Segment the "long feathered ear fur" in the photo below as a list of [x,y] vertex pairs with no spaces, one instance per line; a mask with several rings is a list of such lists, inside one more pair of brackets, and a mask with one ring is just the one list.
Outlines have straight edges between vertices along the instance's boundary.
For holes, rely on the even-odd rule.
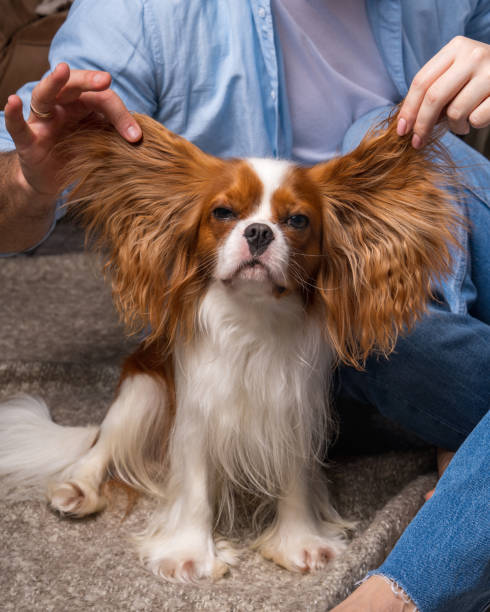
[[326,321],[328,336],[341,360],[358,368],[372,350],[388,353],[392,350],[400,332],[409,330],[425,309],[432,292],[433,281],[447,274],[450,267],[450,245],[456,245],[457,227],[463,222],[451,202],[456,194],[446,188],[455,186],[454,167],[435,139],[421,150],[416,150],[411,146],[410,137],[399,137],[396,132],[397,115],[393,114],[389,119],[369,132],[355,150],[345,156],[312,167],[309,172],[321,191],[324,227],[322,263],[317,281],[323,316]]
[[209,189],[212,178],[219,174],[224,162],[206,154],[184,139],[174,134],[157,122],[143,115],[135,115],[142,128],[143,138],[139,144],[129,144],[106,122],[93,118],[60,145],[58,151],[66,160],[61,181],[66,185],[76,184],[67,203],[88,229],[88,236],[95,237],[97,246],[107,251],[106,270],[110,273],[115,303],[129,328],[135,332],[150,326],[147,342],[157,339],[172,344],[177,333],[187,337],[192,330],[196,305],[206,278],[206,262],[197,260],[195,247],[200,220],[202,201]]

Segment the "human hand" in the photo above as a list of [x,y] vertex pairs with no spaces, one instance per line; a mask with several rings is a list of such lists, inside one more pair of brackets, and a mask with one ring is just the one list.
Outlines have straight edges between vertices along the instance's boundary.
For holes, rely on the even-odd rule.
[[6,126],[13,139],[18,156],[19,165],[18,180],[26,190],[32,190],[40,200],[53,201],[59,190],[56,178],[60,168],[61,161],[53,155],[54,148],[61,138],[74,129],[79,122],[93,112],[101,113],[127,141],[136,142],[141,138],[141,129],[118,96],[110,89],[111,77],[107,72],[82,70],[71,70],[67,64],[61,63],[47,76],[38,83],[32,92],[31,113],[27,121],[23,117],[21,99],[16,95],[11,95],[5,108],[5,118]]
[[412,145],[416,148],[422,147],[427,141],[434,126],[443,113],[447,117],[449,128],[457,134],[465,134],[469,132],[469,127],[482,128],[490,125],[490,45],[457,35],[441,49],[415,76],[400,110],[396,132],[401,136],[413,130]]

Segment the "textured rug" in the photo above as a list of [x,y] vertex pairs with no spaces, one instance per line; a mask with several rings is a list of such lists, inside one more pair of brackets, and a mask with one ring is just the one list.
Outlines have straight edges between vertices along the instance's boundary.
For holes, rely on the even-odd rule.
[[[172,585],[158,580],[139,563],[129,537],[144,525],[152,502],[141,498],[132,513],[124,521],[125,497],[116,494],[112,507],[100,515],[77,521],[58,517],[39,501],[8,503],[0,500],[0,586],[2,610],[35,611],[95,610],[99,611],[132,610],[292,611],[327,610],[343,599],[366,572],[380,564],[423,502],[423,495],[435,482],[433,450],[419,446],[378,415],[349,408],[343,414],[340,439],[328,469],[335,505],[344,517],[358,522],[347,550],[324,571],[309,575],[292,574],[260,558],[255,552],[243,551],[239,565],[220,581],[201,585]],[[79,236],[65,228],[34,256],[0,260],[0,399],[23,390],[43,397],[51,408],[55,421],[70,425],[100,422],[113,395],[121,360],[136,342],[125,339],[94,257],[81,251]]]

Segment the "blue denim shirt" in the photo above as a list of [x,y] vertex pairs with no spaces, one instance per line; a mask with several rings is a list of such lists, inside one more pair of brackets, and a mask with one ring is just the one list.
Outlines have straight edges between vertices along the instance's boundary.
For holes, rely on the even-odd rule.
[[[257,156],[290,158],[292,140],[280,53],[275,35],[269,0],[105,0],[76,0],[65,23],[54,39],[50,53],[51,67],[64,60],[73,68],[108,70],[113,76],[113,88],[131,110],[147,113],[208,152],[222,156]],[[386,66],[397,88],[401,100],[415,74],[441,47],[458,34],[490,42],[490,0],[366,0],[367,11],[373,32]],[[2,112],[0,116],[0,151],[14,147],[5,129]],[[33,82],[19,91],[27,115]]]
[[[109,71],[113,78],[112,86],[130,110],[146,113],[209,153],[224,157],[272,157],[289,159],[292,155],[292,135],[279,44],[274,32],[270,0],[75,0],[67,19],[53,40],[49,57],[51,68],[63,61],[75,69],[97,69]],[[490,43],[490,0],[366,0],[367,14],[382,57],[402,100],[416,72],[444,45],[458,34]],[[487,175],[474,170],[468,178],[473,191],[490,206]],[[451,138],[450,148],[456,162],[467,168],[475,164],[468,158],[468,148],[458,138]],[[0,151],[14,148],[0,112]],[[17,92],[24,102],[24,115],[28,116],[31,93],[36,83],[28,83]],[[65,213],[58,206],[57,219]]]

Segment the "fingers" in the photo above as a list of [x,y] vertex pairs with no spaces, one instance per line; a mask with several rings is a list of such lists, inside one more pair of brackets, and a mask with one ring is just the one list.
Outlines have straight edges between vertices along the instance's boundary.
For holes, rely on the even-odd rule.
[[470,130],[470,124],[474,127],[485,127],[490,121],[490,111],[489,84],[483,79],[476,78],[466,85],[452,101],[446,109],[446,115],[448,119],[449,126],[454,133],[459,134],[467,134]]
[[447,449],[437,448],[437,456],[438,474],[440,478],[446,469],[456,452],[445,450]]
[[489,116],[485,117],[484,107],[478,111],[478,107],[488,99],[488,83],[483,79],[476,78],[466,85],[454,98],[446,109],[446,114],[450,129],[457,134],[465,134],[469,132],[470,127],[469,123],[471,114],[475,113],[472,119],[483,123],[482,128],[489,120]]
[[42,113],[49,113],[54,114],[57,105],[62,104],[66,104],[77,100],[83,91],[101,91],[106,89],[110,86],[111,78],[107,72],[83,70],[71,70],[67,64],[61,63],[48,75],[39,82],[32,92],[32,106],[38,111]]
[[451,131],[462,135],[469,131],[469,124],[483,126],[488,125],[490,118],[487,100],[490,93],[490,45],[457,36],[449,43],[424,66],[415,77],[400,110],[397,131],[400,136],[413,131],[412,144],[416,149],[424,145],[438,120],[445,112]]
[[107,90],[99,93],[87,92],[81,95],[80,99],[86,107],[92,111],[100,113],[114,126],[121,136],[130,142],[136,142],[141,139],[142,135],[141,128],[134,118],[128,110],[123,102],[115,92],[111,90]]
[[486,127],[490,125],[490,97],[487,97],[469,116],[469,121],[472,127],[480,129]]
[[[52,113],[61,106],[68,112],[71,108],[80,109],[80,102],[87,110],[87,114],[92,111],[101,112],[114,126],[124,138],[131,142],[136,142],[141,138],[142,134],[139,126],[116,93],[109,89],[111,82],[111,77],[109,73],[100,71],[78,70],[70,70],[66,64],[59,64],[51,74],[40,82],[33,91],[32,104],[38,111]],[[77,119],[81,118],[77,111]],[[67,116],[66,111],[62,116]]]
[[34,140],[34,136],[30,128],[24,119],[22,109],[22,100],[16,95],[10,95],[7,104],[5,107],[5,121],[6,127],[12,138],[17,149],[20,150],[31,145]]
[[[471,69],[466,65],[462,65],[455,63],[434,82],[430,86],[427,90],[418,110],[413,128],[414,134],[418,136],[423,143],[426,142],[445,107],[452,101],[471,78]],[[460,129],[467,131],[465,124],[465,118],[458,117]]]
[[[399,113],[400,117],[398,127],[398,131],[399,135],[405,135],[413,129],[418,113],[428,89],[453,63],[453,58],[444,48],[429,61],[415,76],[403,103]],[[403,131],[400,125],[401,119],[403,119]]]
[[103,91],[110,87],[111,81],[111,77],[109,73],[100,71],[76,70],[71,70],[69,81],[66,84],[57,94],[55,100],[59,104],[67,104],[76,101],[82,93],[93,91]]
[[[69,119],[73,111],[72,119],[80,120],[84,115],[94,111],[102,114],[118,131],[129,142],[137,142],[142,136],[141,128],[117,94],[109,88],[112,80],[108,72],[81,70],[71,70],[67,64],[61,63],[46,77],[37,84],[32,93],[32,105],[38,112],[51,114],[58,121],[48,122],[42,129],[56,130],[56,123],[62,124]],[[6,107],[6,125],[17,147],[27,147],[36,139],[29,125],[40,121],[32,112],[27,123],[22,116],[22,103],[18,96],[11,96]],[[40,119],[45,124],[47,119]]]
[[[446,450],[439,447],[437,449],[437,456],[438,476],[440,479],[456,452]],[[432,489],[425,493],[424,497],[427,502],[433,495],[436,489]]]
[[[56,97],[69,80],[70,76],[70,70],[67,64],[61,63],[50,74],[39,82],[33,90],[31,101],[33,107],[40,112],[49,114],[54,112],[56,103]],[[30,120],[35,120],[35,116],[31,112]]]

